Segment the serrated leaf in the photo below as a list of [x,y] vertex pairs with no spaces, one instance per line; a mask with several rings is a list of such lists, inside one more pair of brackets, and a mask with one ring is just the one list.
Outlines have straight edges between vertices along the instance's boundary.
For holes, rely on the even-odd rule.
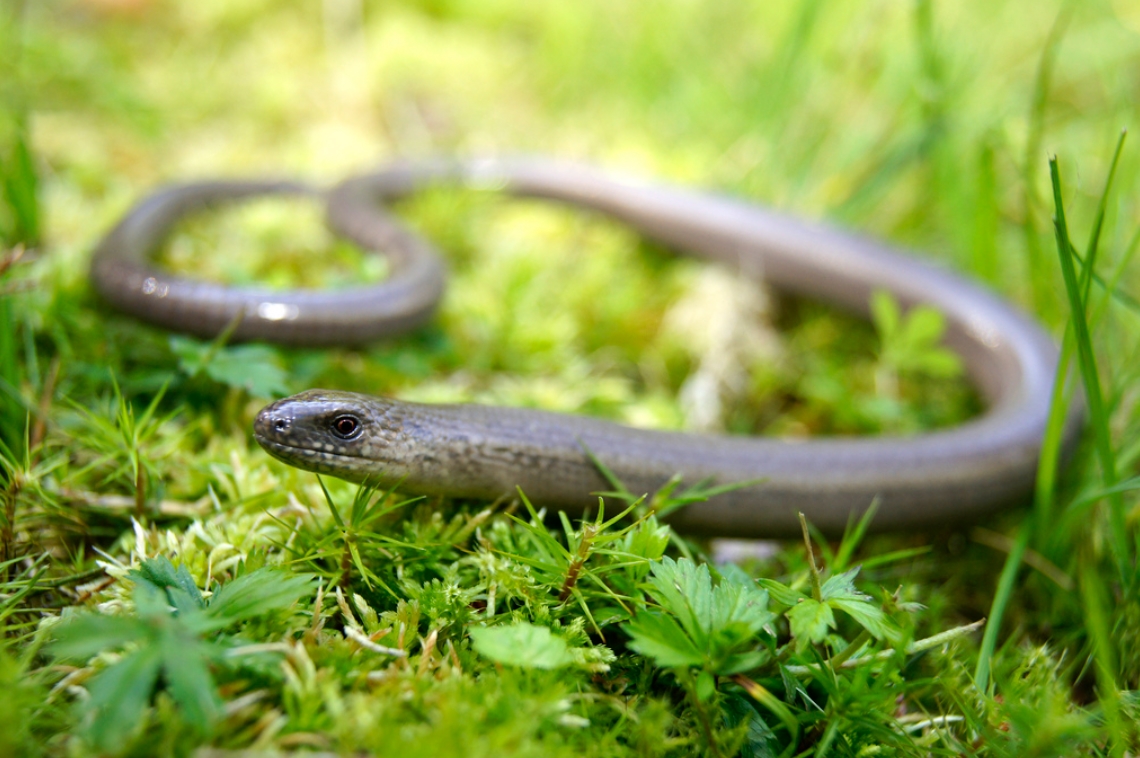
[[205,373],[212,379],[225,385],[243,389],[252,395],[260,397],[277,397],[289,394],[287,374],[278,361],[278,354],[274,349],[264,345],[239,345],[221,349],[205,367]]
[[824,582],[821,588],[821,600],[826,601],[836,598],[859,599],[865,599],[869,597],[857,590],[854,584],[854,580],[861,568],[857,566],[845,572],[831,576]]
[[945,330],[945,316],[937,309],[924,305],[915,306],[904,317],[894,299],[886,292],[876,292],[872,295],[871,306],[873,320],[879,333],[881,362],[894,370],[924,373],[932,376],[946,378],[960,375],[962,368],[961,360],[957,355],[939,344]]
[[829,605],[848,614],[861,626],[878,639],[892,636],[894,629],[886,615],[880,608],[864,600],[837,599],[829,601]]
[[287,373],[282,369],[278,352],[267,345],[249,344],[230,346],[219,346],[179,336],[171,336],[170,341],[171,349],[179,360],[179,367],[190,376],[203,373],[211,379],[224,385],[246,390],[252,395],[263,397],[288,395]]
[[[624,539],[623,550],[628,554],[654,561],[659,560],[663,555],[669,543],[671,531],[668,526],[659,524],[656,518],[651,516],[643,521],[627,534]],[[645,570],[648,571],[648,563]]]
[[132,597],[137,615],[141,618],[147,620],[164,619],[170,616],[170,605],[167,594],[148,582],[142,582],[136,584],[132,593]]
[[639,653],[653,659],[658,666],[665,668],[689,666],[702,666],[705,662],[705,655],[693,642],[673,617],[660,613],[648,611],[643,611],[622,628],[631,636],[629,647]]
[[712,595],[712,611],[709,618],[708,627],[710,632],[718,627],[725,628],[738,623],[747,629],[746,634],[754,635],[775,618],[774,614],[767,610],[768,596],[767,591],[758,587],[751,580],[741,583],[725,579],[714,588]]
[[558,669],[570,664],[573,660],[565,640],[553,634],[549,628],[524,622],[518,622],[511,625],[493,627],[473,628],[469,630],[474,649],[481,655],[502,664],[531,669]]
[[184,565],[177,568],[163,555],[155,558],[144,560],[139,567],[128,572],[128,576],[137,583],[144,582],[165,593],[171,605],[182,610],[188,602],[198,608],[204,608],[205,602],[200,590]]
[[85,614],[62,622],[53,629],[55,641],[49,645],[49,651],[53,656],[63,659],[80,659],[85,660],[105,650],[118,648],[128,643],[143,638],[148,632],[148,626],[136,618],[90,614]]
[[791,628],[791,633],[797,644],[797,649],[802,650],[809,642],[818,643],[826,637],[828,630],[835,627],[835,621],[833,611],[829,605],[810,598],[802,601],[788,610],[786,614]]
[[712,604],[712,580],[707,565],[698,565],[689,559],[683,558],[677,561],[667,557],[652,564],[650,582],[650,594],[662,607],[676,616],[686,633],[699,649],[706,647],[708,640],[708,626],[711,620]]
[[87,728],[88,736],[99,749],[110,752],[119,752],[123,747],[127,737],[136,729],[141,721],[158,677],[161,661],[159,650],[154,645],[145,645],[95,676],[88,687],[89,697],[86,707],[91,719]]
[[206,609],[208,616],[226,625],[278,610],[286,609],[301,598],[309,595],[314,591],[313,574],[296,574],[280,569],[262,568],[230,581],[215,592]]
[[757,580],[758,584],[768,592],[771,598],[781,605],[790,607],[795,605],[802,600],[809,598],[806,594],[793,589],[774,580],[763,578]]
[[162,642],[162,664],[163,676],[170,695],[181,708],[184,720],[202,734],[208,733],[220,713],[221,705],[210,671],[205,647],[196,639],[187,640],[179,639],[173,635],[166,635]]
[[699,648],[706,646],[716,630],[724,629],[734,624],[742,624],[752,633],[757,632],[774,617],[767,610],[768,593],[749,579],[741,581],[736,577],[726,577],[714,588],[708,567],[685,558],[676,561],[666,558],[651,565],[650,593],[663,609],[676,616],[687,634]]
[[633,637],[632,648],[654,659],[657,664],[664,667],[703,666],[712,674],[738,673],[751,660],[748,656],[756,647],[758,633],[775,618],[767,609],[768,593],[744,574],[727,571],[715,587],[708,566],[684,558],[677,560],[667,558],[652,564],[648,592],[660,605],[661,613],[642,612],[624,628]]
[[728,563],[716,566],[716,572],[722,580],[732,582],[738,584],[756,584],[756,580],[751,577],[739,566],[733,563]]

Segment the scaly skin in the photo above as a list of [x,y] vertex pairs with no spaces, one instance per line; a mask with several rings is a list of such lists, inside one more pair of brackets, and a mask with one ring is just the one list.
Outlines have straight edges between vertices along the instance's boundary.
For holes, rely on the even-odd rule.
[[[987,405],[986,413],[955,428],[906,437],[789,441],[638,430],[594,419],[530,410],[461,405],[420,405],[343,392],[313,390],[266,406],[255,423],[255,437],[272,455],[290,464],[357,481],[367,479],[418,493],[493,498],[522,488],[535,502],[578,510],[597,502],[589,493],[609,488],[586,455],[588,449],[636,493],[650,492],[678,473],[688,482],[755,482],[674,514],[674,525],[694,532],[777,537],[797,532],[799,510],[827,534],[841,533],[850,516],[880,498],[877,529],[926,528],[974,519],[1027,497],[1033,486],[1057,362],[1056,346],[1032,320],[986,290],[959,277],[870,241],[719,196],[629,182],[583,167],[538,159],[411,162],[345,181],[326,193],[331,228],[369,248],[386,248],[396,254],[394,280],[357,294],[303,292],[304,301],[254,292],[231,298],[223,287],[173,300],[174,279],[158,299],[142,260],[180,214],[214,201],[264,192],[309,191],[275,183],[202,184],[173,189],[137,206],[98,248],[92,274],[104,296],[128,311],[168,326],[211,335],[244,310],[238,337],[299,343],[358,342],[417,325],[429,316],[442,285],[442,273],[429,247],[383,212],[382,204],[436,184],[451,183],[558,201],[607,214],[674,248],[764,276],[775,287],[824,300],[865,316],[871,291],[885,288],[905,307],[923,303],[939,309],[947,318],[946,344],[958,352]],[[1064,429],[1064,449],[1070,450],[1079,434],[1084,408],[1075,402]],[[280,314],[283,309],[259,307],[265,303],[297,305],[283,331],[257,314]],[[334,425],[348,417],[358,426],[354,437],[343,440]],[[397,292],[396,304],[374,302],[386,285]]]

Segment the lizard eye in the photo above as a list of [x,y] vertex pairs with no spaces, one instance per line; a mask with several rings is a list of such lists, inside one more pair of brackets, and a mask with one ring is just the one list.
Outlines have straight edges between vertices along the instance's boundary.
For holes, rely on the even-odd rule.
[[362,423],[355,417],[347,414],[338,416],[332,421],[331,428],[332,432],[340,438],[348,440],[358,436],[362,428]]

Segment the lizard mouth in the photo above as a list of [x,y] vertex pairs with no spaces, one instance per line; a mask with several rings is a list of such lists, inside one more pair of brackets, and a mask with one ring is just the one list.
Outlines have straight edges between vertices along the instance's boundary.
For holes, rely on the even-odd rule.
[[287,464],[313,472],[333,475],[343,479],[356,480],[363,478],[369,473],[367,469],[372,467],[368,461],[360,456],[342,452],[321,450],[311,447],[281,442],[260,432],[255,432],[254,437],[258,444],[271,456]]

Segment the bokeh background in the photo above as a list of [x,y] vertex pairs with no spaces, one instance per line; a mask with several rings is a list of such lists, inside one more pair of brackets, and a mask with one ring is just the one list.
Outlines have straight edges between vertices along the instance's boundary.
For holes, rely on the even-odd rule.
[[[204,176],[280,173],[331,179],[391,157],[443,153],[543,152],[735,193],[915,244],[960,264],[970,264],[1025,298],[1027,254],[1049,240],[1046,154],[1059,154],[1077,207],[1098,193],[1117,134],[1136,118],[1140,10],[1124,0],[1062,4],[1009,2],[727,3],[528,3],[450,0],[418,3],[317,0],[302,3],[141,0],[7,1],[4,100],[25,110],[42,183],[46,225],[58,247],[85,247],[128,202],[157,182]],[[1127,206],[1136,159],[1127,151],[1115,206]]]

